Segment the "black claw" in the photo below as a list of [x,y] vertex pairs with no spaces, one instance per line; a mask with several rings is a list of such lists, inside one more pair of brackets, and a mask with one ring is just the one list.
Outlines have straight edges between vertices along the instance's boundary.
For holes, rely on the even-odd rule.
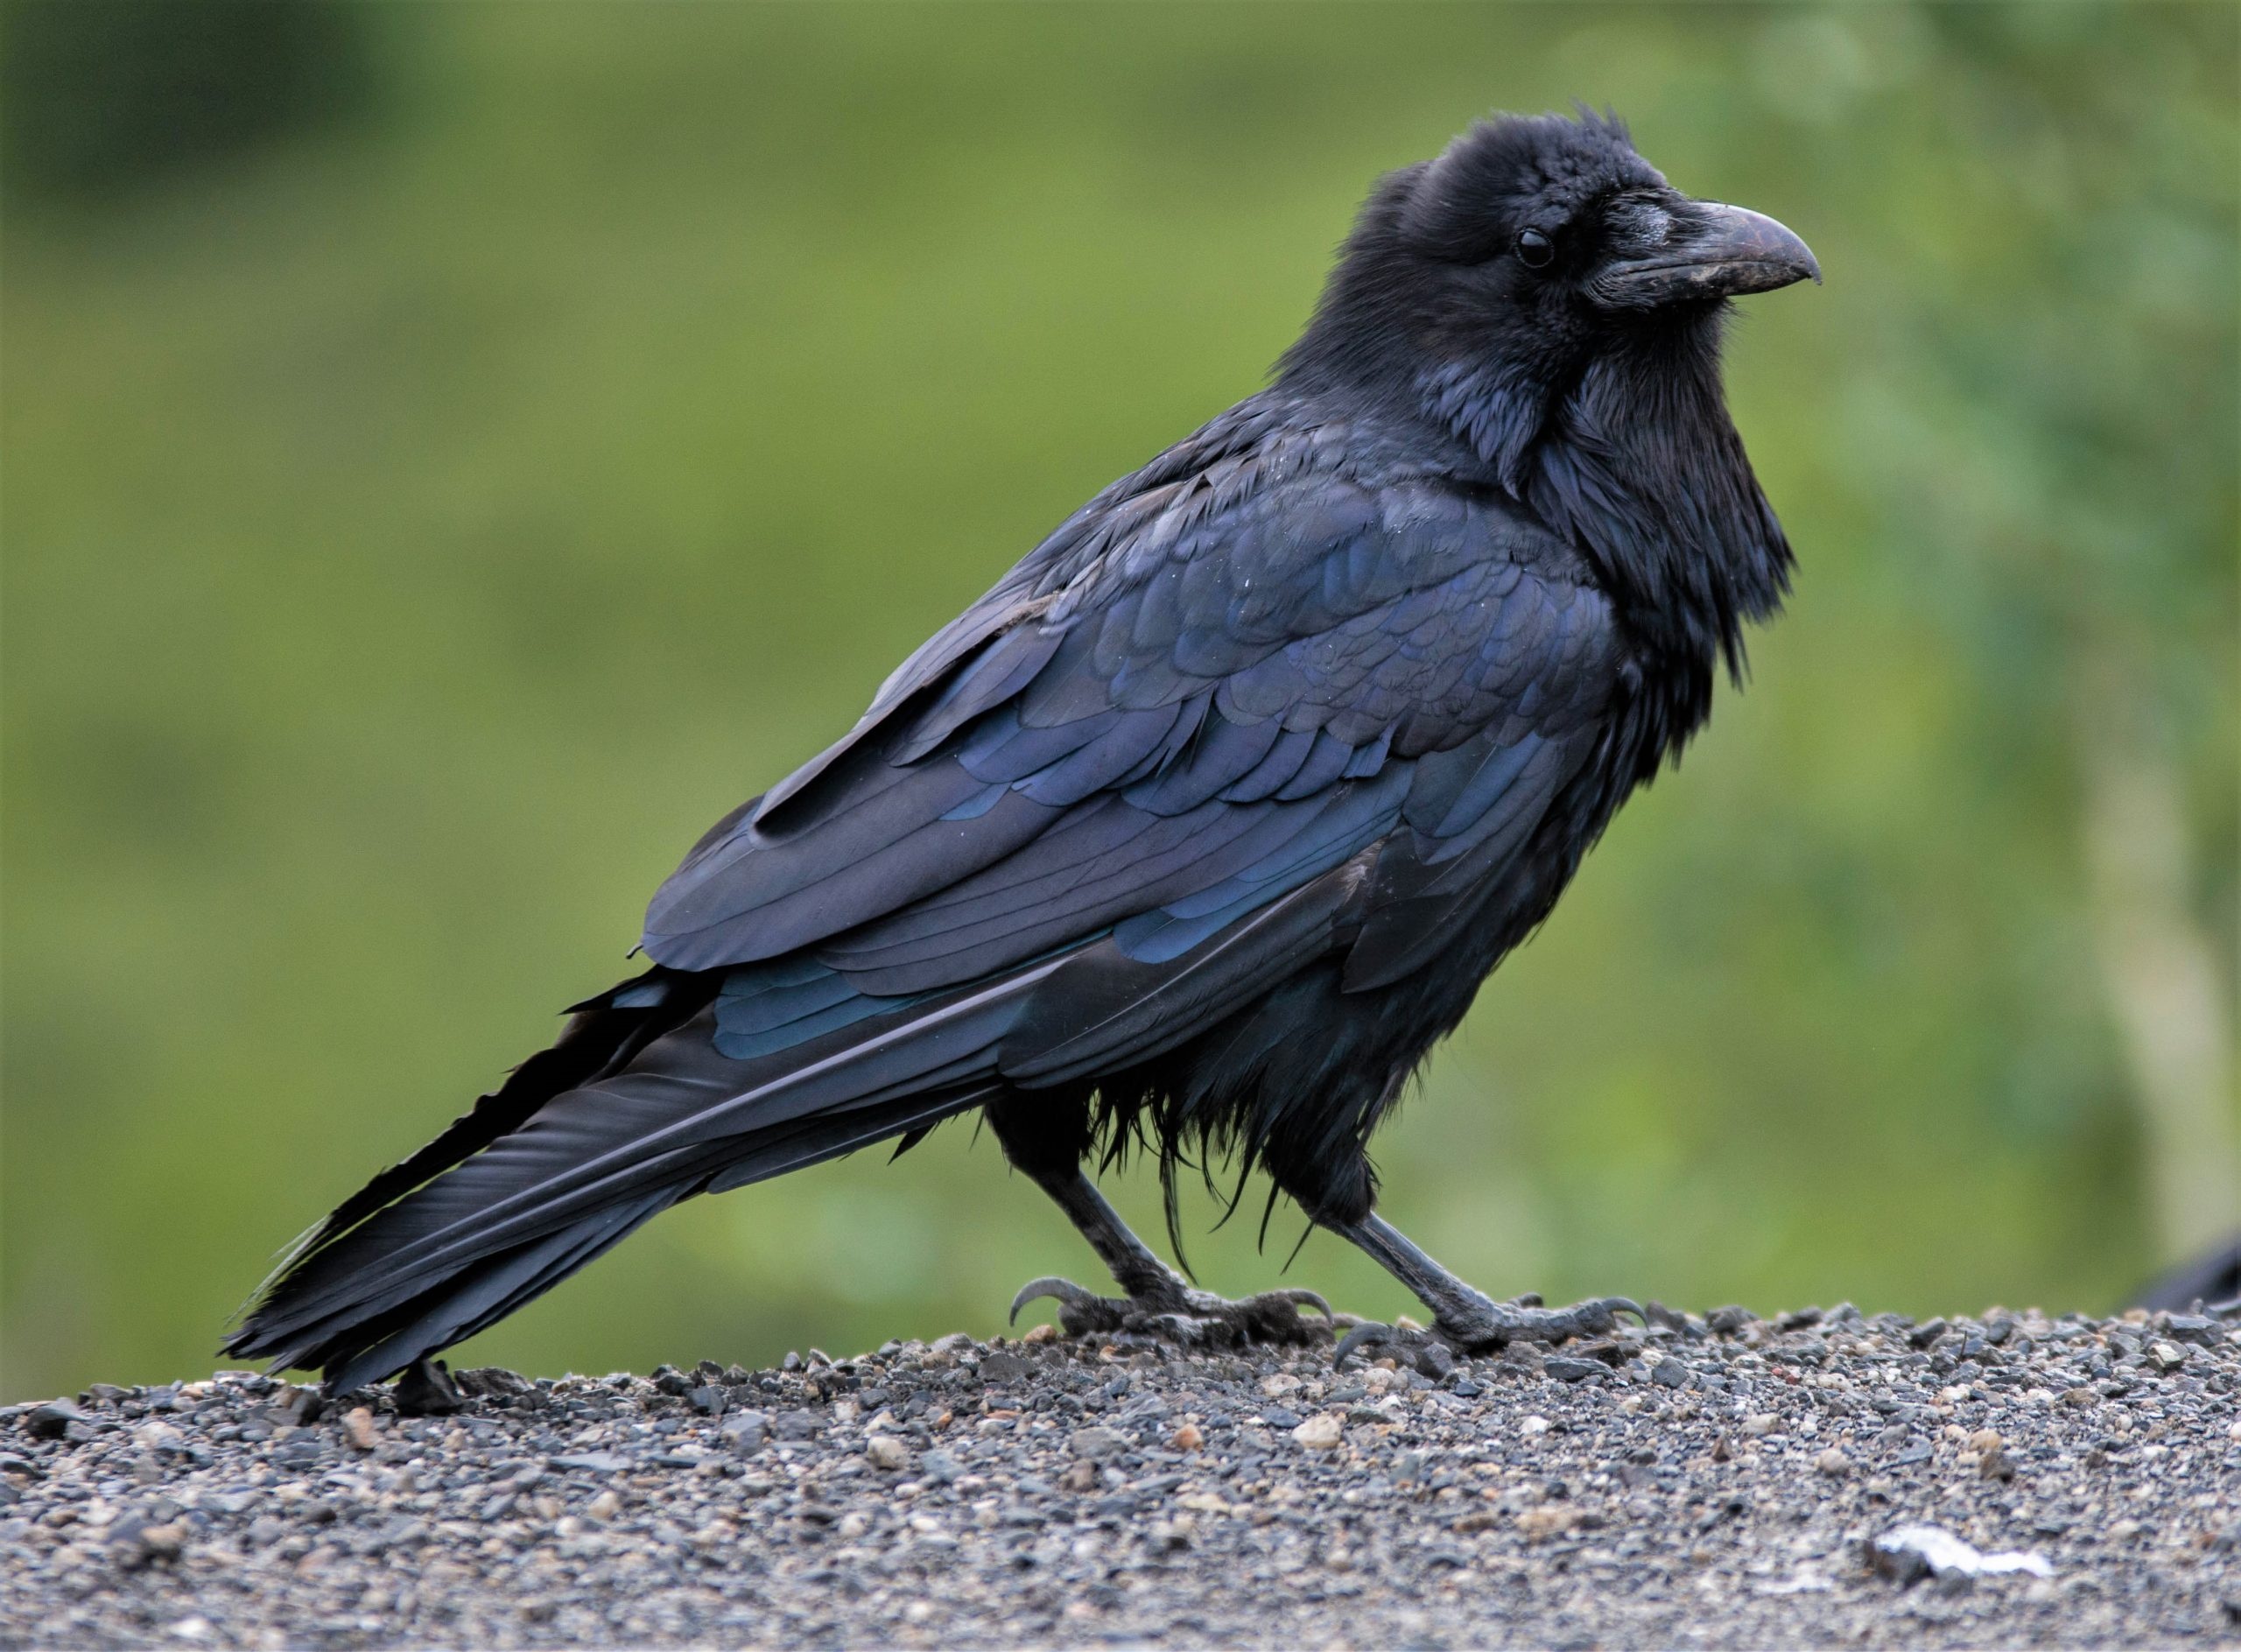
[[1643,1309],[1630,1299],[1614,1297],[1583,1302],[1545,1317],[1551,1323],[1549,1328],[1559,1336],[1597,1335],[1613,1329],[1619,1314],[1629,1314],[1646,1325],[1648,1322]]
[[[1171,1295],[1105,1298],[1063,1277],[1047,1276],[1030,1281],[1014,1297],[1009,1322],[1015,1323],[1022,1306],[1045,1297],[1060,1304],[1059,1326],[1070,1337],[1094,1333],[1114,1334],[1147,1342],[1163,1340],[1194,1348],[1233,1346],[1261,1341],[1289,1342],[1320,1339],[1336,1328],[1339,1318],[1318,1293],[1301,1289],[1283,1290],[1233,1302],[1177,1288]],[[1319,1325],[1298,1312],[1310,1306],[1323,1317]]]
[[1346,1359],[1365,1346],[1387,1345],[1401,1340],[1402,1333],[1389,1324],[1365,1323],[1353,1327],[1339,1341],[1334,1353],[1332,1363],[1334,1367],[1343,1365]]
[[1103,1300],[1071,1281],[1057,1276],[1045,1276],[1030,1281],[1020,1289],[1011,1303],[1008,1323],[1015,1325],[1020,1311],[1028,1303],[1044,1297],[1054,1299],[1064,1308],[1081,1308]]

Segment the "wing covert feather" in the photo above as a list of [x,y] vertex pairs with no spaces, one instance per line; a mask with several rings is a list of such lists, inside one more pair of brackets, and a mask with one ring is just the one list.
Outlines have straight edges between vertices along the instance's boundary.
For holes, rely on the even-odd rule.
[[[1546,532],[1515,507],[1423,477],[1367,485],[1327,468],[1336,449],[1295,433],[1292,443],[1217,453],[1195,470],[1164,460],[1094,502],[895,674],[850,736],[711,834],[654,899],[643,946],[658,962],[685,968],[756,966],[801,953],[819,980],[782,1019],[762,1026],[733,993],[725,1042],[756,1055],[1069,949],[1090,948],[1112,980],[1180,969],[1236,927],[1350,864],[1357,931],[1348,979],[1382,982],[1427,955],[1409,939],[1499,875],[1577,768],[1606,698],[1616,643],[1608,608]],[[1296,938],[1268,953],[1268,968],[1283,967]]]

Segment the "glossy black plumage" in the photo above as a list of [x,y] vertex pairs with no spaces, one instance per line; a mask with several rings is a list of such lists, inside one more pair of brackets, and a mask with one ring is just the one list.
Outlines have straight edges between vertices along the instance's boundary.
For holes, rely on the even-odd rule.
[[[1014,1160],[1041,1174],[1081,1159],[1100,1133],[1143,1131],[1165,1152],[1230,1149],[1333,1226],[1366,1218],[1375,1193],[1365,1142],[1400,1086],[1504,953],[1542,920],[1616,805],[1703,721],[1718,658],[1739,659],[1739,623],[1772,611],[1789,556],[1725,413],[1716,370],[1720,292],[1782,284],[1716,263],[1722,248],[1609,122],[1490,122],[1373,195],[1317,316],[1274,383],[1092,500],[900,668],[846,740],[711,831],[653,898],[643,941],[650,971],[581,1007],[566,1037],[416,1158],[378,1178],[307,1240],[231,1340],[230,1352],[324,1367],[340,1388],[387,1374],[509,1312],[681,1197],[736,1186],[986,1107]],[[1527,220],[1556,238],[1556,273],[1526,270],[1508,250]],[[1678,267],[1695,283],[1678,303],[1648,304]]]

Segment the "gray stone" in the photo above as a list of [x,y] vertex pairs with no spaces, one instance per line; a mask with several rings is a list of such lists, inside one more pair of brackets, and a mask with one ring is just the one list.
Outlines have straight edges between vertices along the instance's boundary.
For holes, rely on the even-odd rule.
[[84,1415],[74,1402],[67,1399],[60,1399],[36,1406],[26,1414],[24,1426],[35,1438],[59,1439],[65,1438],[71,1425],[82,1421]]
[[633,1466],[633,1459],[618,1452],[599,1452],[557,1456],[551,1459],[552,1468],[565,1473],[573,1473],[603,1474],[623,1472]]
[[724,1417],[717,1431],[719,1439],[735,1452],[748,1454],[760,1449],[771,1435],[771,1423],[768,1415],[761,1410],[747,1409],[732,1412]]
[[985,1355],[980,1362],[980,1374],[984,1383],[999,1384],[1015,1382],[1029,1375],[1035,1368],[1031,1362],[1021,1355],[1000,1349]]
[[1132,1443],[1128,1437],[1109,1427],[1093,1426],[1075,1430],[1071,1438],[1071,1448],[1078,1457],[1092,1461],[1099,1461],[1122,1454],[1131,1449]]
[[1552,1355],[1543,1361],[1543,1373],[1549,1377],[1567,1383],[1610,1375],[1610,1367],[1598,1360],[1579,1359],[1561,1355]]

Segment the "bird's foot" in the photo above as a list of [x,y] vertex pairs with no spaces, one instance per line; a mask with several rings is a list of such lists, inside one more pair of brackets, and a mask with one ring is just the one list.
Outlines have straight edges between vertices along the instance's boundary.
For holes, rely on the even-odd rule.
[[[1059,1326],[1068,1336],[1107,1335],[1123,1340],[1159,1341],[1196,1349],[1232,1348],[1251,1345],[1311,1345],[1328,1341],[1340,1320],[1320,1295],[1303,1289],[1275,1290],[1233,1301],[1177,1283],[1123,1297],[1103,1297],[1066,1279],[1053,1276],[1034,1279],[1016,1294],[1010,1311],[1013,1322],[1026,1304],[1047,1297],[1059,1304]],[[1310,1308],[1323,1317],[1318,1320],[1302,1311]]]
[[1507,1304],[1473,1294],[1475,1299],[1438,1317],[1428,1330],[1367,1323],[1356,1325],[1338,1343],[1333,1363],[1341,1364],[1351,1355],[1373,1348],[1393,1353],[1433,1375],[1452,1362],[1453,1354],[1488,1353],[1514,1341],[1560,1342],[1577,1338],[1603,1336],[1614,1329],[1620,1313],[1646,1320],[1641,1307],[1623,1297],[1591,1299],[1561,1310],[1547,1310],[1537,1295],[1522,1296]]

